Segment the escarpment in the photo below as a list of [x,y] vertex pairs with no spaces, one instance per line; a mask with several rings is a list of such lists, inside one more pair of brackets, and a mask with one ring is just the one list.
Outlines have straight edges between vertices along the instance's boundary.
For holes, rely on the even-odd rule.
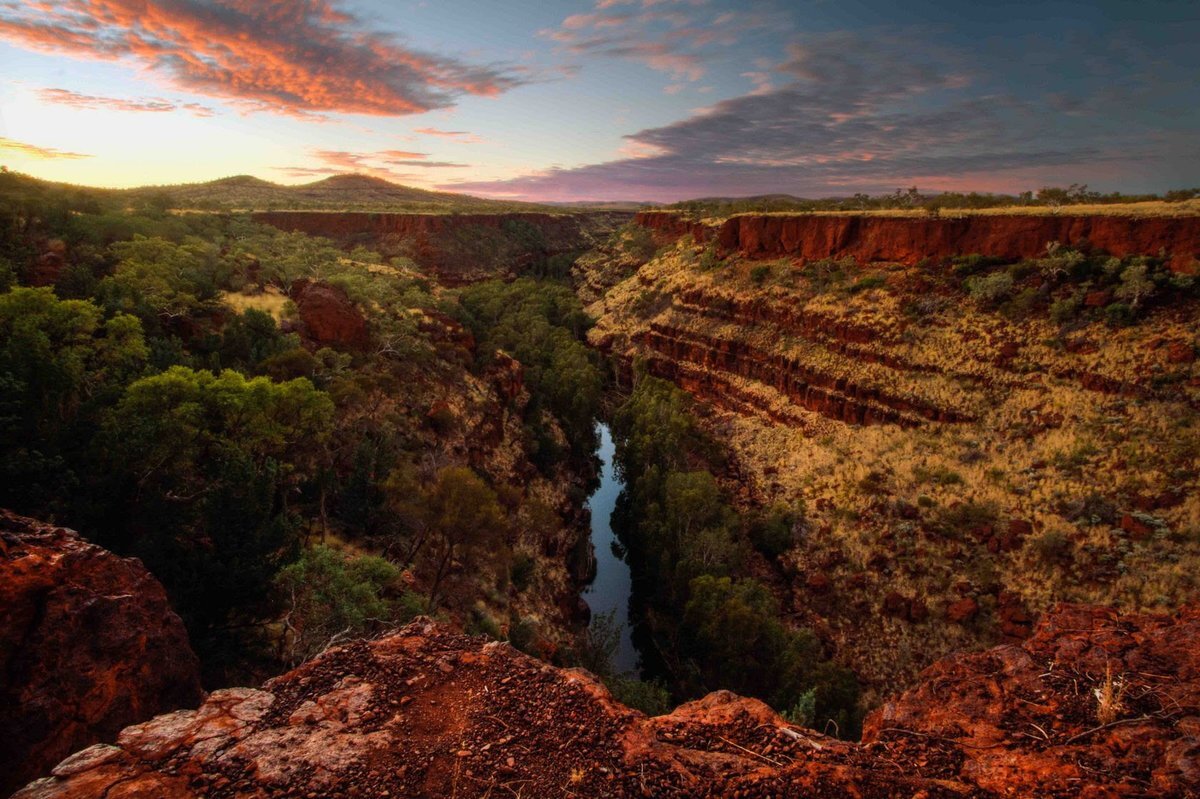
[[198,663],[181,620],[170,608],[163,588],[137,560],[120,557],[82,540],[76,533],[0,510],[0,693],[0,794],[6,794],[46,771],[66,755],[100,741],[111,741],[124,726],[179,707],[195,707],[202,699]]
[[254,221],[288,231],[329,238],[349,247],[363,245],[391,257],[407,257],[444,285],[458,285],[486,279],[514,277],[553,257],[582,252],[601,241],[618,226],[630,218],[630,214],[609,211],[586,213],[431,214],[368,212],[264,211],[251,214]]
[[1030,258],[1043,254],[1047,242],[1055,241],[1065,246],[1103,251],[1118,257],[1165,254],[1175,269],[1192,271],[1200,253],[1200,216],[1154,217],[1062,214],[974,214],[953,218],[839,214],[771,215],[738,215],[712,226],[663,212],[641,212],[634,221],[664,236],[677,238],[689,233],[699,242],[714,241],[723,252],[738,252],[753,258],[792,257],[811,259],[850,257],[861,263],[896,262],[912,264],[925,260],[977,253],[1007,259]]
[[424,619],[379,639],[343,645],[261,687],[215,691],[198,710],[177,712],[124,729],[115,745],[99,745],[77,753],[17,795],[17,799],[82,799],[101,795],[183,797],[366,796],[493,796],[501,794],[636,797],[902,796],[961,797],[1184,796],[1200,788],[1200,645],[1200,613],[1126,616],[1087,606],[1062,606],[1048,616],[1026,643],[948,659],[931,667],[918,687],[892,700],[869,718],[862,743],[845,742],[790,724],[761,703],[719,691],[654,719],[620,705],[588,672],[553,668],[503,645],[463,636]]
[[[910,682],[938,656],[1023,637],[1038,614],[1064,599],[1086,599],[1134,609],[1151,602],[1177,606],[1191,594],[1190,570],[1200,565],[1200,551],[1191,535],[1200,513],[1200,483],[1195,443],[1200,440],[1200,373],[1196,365],[1195,297],[1189,279],[1156,266],[1155,305],[1128,322],[1115,291],[1124,285],[1098,266],[1084,277],[1065,278],[1041,241],[1042,260],[994,265],[978,257],[910,264],[715,255],[693,230],[682,230],[667,214],[641,218],[663,234],[656,254],[637,266],[581,261],[577,279],[596,321],[590,343],[611,356],[622,387],[644,372],[670,380],[701,401],[701,424],[727,451],[724,486],[747,509],[780,505],[804,509],[786,552],[764,554],[758,564],[791,619],[814,630],[875,696]],[[985,279],[1002,286],[997,300],[970,289]]]

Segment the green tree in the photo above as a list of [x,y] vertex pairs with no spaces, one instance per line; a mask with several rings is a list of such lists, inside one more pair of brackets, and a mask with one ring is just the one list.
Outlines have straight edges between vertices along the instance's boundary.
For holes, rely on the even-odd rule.
[[218,375],[178,367],[132,383],[107,419],[97,442],[97,459],[108,481],[109,506],[120,521],[107,527],[114,548],[139,554],[169,590],[177,609],[201,639],[225,622],[234,610],[250,609],[262,600],[278,567],[294,556],[298,521],[288,509],[290,496],[316,475],[323,441],[332,425],[333,403],[304,378],[281,384],[227,370]]
[[90,437],[98,410],[114,400],[124,383],[143,369],[148,353],[138,319],[119,314],[105,321],[96,305],[86,301],[58,299],[50,288],[16,288],[0,295],[0,436],[6,456],[0,461],[0,504],[30,512],[41,511],[77,484],[76,472],[83,448]]
[[440,470],[433,484],[426,493],[428,519],[427,526],[433,571],[429,594],[429,606],[434,608],[438,600],[438,592],[451,565],[457,558],[469,568],[478,555],[505,543],[505,522],[496,494],[474,471],[466,467],[447,467]]
[[318,654],[332,642],[348,635],[361,634],[380,624],[406,621],[416,613],[411,597],[405,602],[397,603],[388,598],[388,590],[397,580],[401,571],[388,561],[374,556],[348,557],[329,547],[318,545],[305,550],[297,561],[283,568],[275,578],[275,587],[285,611],[284,622],[286,633],[280,641],[283,659],[294,664]]

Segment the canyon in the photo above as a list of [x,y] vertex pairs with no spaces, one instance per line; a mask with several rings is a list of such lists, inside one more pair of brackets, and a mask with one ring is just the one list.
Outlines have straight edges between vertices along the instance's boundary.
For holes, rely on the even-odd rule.
[[328,238],[345,245],[365,244],[388,256],[409,257],[420,268],[446,285],[457,285],[478,280],[513,277],[550,258],[589,250],[632,215],[613,211],[553,214],[528,212],[415,214],[411,213],[311,211],[262,211],[251,214],[252,220],[287,231]]
[[[350,258],[360,244],[389,256],[388,274],[428,278],[438,305],[399,311],[421,349],[386,353],[395,318],[338,274],[290,281],[288,330],[312,356],[396,359],[355,386],[343,431],[397,418],[426,472],[447,464],[469,466],[495,487],[516,521],[506,546],[526,560],[522,588],[502,557],[494,575],[452,561],[445,581],[443,615],[340,644],[257,687],[200,691],[199,667],[162,588],[136,561],[119,558],[56,526],[4,514],[0,566],[17,576],[6,582],[6,689],[22,715],[0,720],[18,746],[9,789],[40,776],[18,798],[340,795],[859,796],[1189,796],[1200,790],[1200,612],[1194,604],[1200,555],[1198,304],[1189,283],[1200,248],[1200,217],[963,216],[747,215],[710,223],[667,212],[552,214],[416,214],[261,211],[253,219],[288,232],[331,237]],[[834,659],[857,674],[867,715],[861,743],[798,725],[761,702],[720,690],[655,717],[622,705],[594,674],[564,667],[588,614],[587,600],[624,618],[622,596],[579,596],[586,577],[586,463],[536,464],[529,419],[553,447],[568,440],[561,424],[542,414],[522,362],[508,353],[486,351],[444,300],[480,281],[562,271],[564,262],[591,319],[586,340],[613,370],[611,405],[645,374],[665,379],[692,395],[697,423],[726,454],[716,478],[739,512],[779,506],[795,509],[789,547],[777,554],[748,549],[745,571],[768,587],[788,626],[811,630]],[[1052,259],[1104,251],[1126,268],[1158,268],[1143,304],[1114,323],[1122,282],[1104,272],[1077,279]],[[54,284],[71,251],[49,246],[32,277]],[[615,504],[612,439],[603,437],[605,466],[596,508]],[[995,302],[972,294],[970,282],[1004,273],[1012,286]],[[629,591],[627,566],[613,556],[604,562],[618,593]],[[623,630],[616,666],[633,672],[637,656]],[[344,451],[332,468],[351,473],[361,453]],[[522,653],[493,638],[523,630]],[[1050,318],[1058,302],[1074,302],[1069,320]],[[593,535],[615,532],[593,518]]]

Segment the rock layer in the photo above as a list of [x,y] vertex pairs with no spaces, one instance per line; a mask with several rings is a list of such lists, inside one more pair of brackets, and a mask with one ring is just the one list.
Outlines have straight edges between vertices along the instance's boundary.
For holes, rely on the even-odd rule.
[[194,706],[202,700],[198,662],[190,648],[183,624],[168,604],[164,589],[138,561],[116,556],[79,538],[75,533],[0,510],[0,738],[0,795],[4,795],[50,768],[68,754],[100,741],[112,740],[124,726],[179,707]]
[[937,259],[961,255],[976,254],[1012,259],[1043,256],[1047,243],[1056,241],[1065,246],[1104,251],[1119,257],[1166,254],[1177,271],[1192,271],[1200,253],[1200,216],[1154,217],[1060,214],[971,215],[955,218],[924,218],[854,215],[739,215],[712,227],[663,212],[641,212],[634,221],[666,236],[678,237],[689,232],[699,241],[715,241],[723,252],[736,251],[752,257],[793,257],[812,259],[851,257],[861,263],[881,261],[914,264],[926,258]]
[[[762,703],[720,691],[653,719],[618,704],[588,672],[554,669],[501,644],[461,636],[424,619],[382,639],[339,647],[258,689],[216,691],[198,711],[180,711],[125,729],[115,746],[96,746],[70,758],[18,795],[18,799],[109,797],[442,796],[526,796],[747,797],[792,796],[1054,797],[1189,796],[1200,787],[1200,608],[1172,616],[1120,616],[1105,609],[1064,605],[1048,616],[1026,644],[948,658],[925,671],[921,684],[869,717],[863,743],[844,742],[789,724]],[[1121,685],[1121,700],[1106,713],[1095,696],[1107,681]]]

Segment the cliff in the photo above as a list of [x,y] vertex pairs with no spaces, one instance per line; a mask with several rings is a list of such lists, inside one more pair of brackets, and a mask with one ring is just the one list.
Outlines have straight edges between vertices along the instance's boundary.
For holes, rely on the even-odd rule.
[[444,284],[457,285],[478,280],[514,277],[552,257],[584,251],[603,239],[631,216],[621,212],[466,214],[423,214],[299,211],[265,211],[252,214],[254,221],[288,231],[329,238],[349,247],[362,245],[391,257],[407,257]]
[[740,215],[711,227],[664,212],[640,212],[634,222],[669,238],[691,233],[700,242],[715,241],[723,252],[738,252],[753,258],[795,257],[808,260],[851,257],[860,263],[879,262],[915,263],[977,253],[1012,260],[1041,256],[1048,243],[1106,252],[1117,257],[1166,254],[1175,270],[1192,271],[1200,253],[1200,216],[1154,217],[1073,215],[1068,212],[1052,214],[970,215],[954,218],[853,215]]
[[0,795],[4,795],[47,770],[67,755],[97,742],[113,740],[124,726],[176,708],[196,706],[202,699],[198,662],[190,647],[184,625],[169,606],[163,588],[137,560],[122,558],[80,539],[75,533],[0,510],[0,691]]
[[1186,796],[1200,788],[1200,610],[1172,616],[1121,616],[1097,607],[1063,606],[1046,619],[1027,643],[949,659],[926,671],[921,686],[895,699],[869,718],[863,743],[849,743],[789,724],[762,703],[720,691],[653,719],[618,704],[588,672],[552,668],[500,644],[463,636],[423,619],[385,637],[336,648],[257,689],[215,691],[197,711],[178,711],[123,730],[116,746],[99,745],[78,753],[17,795],[17,799],[83,799],[102,795],[167,799],[288,796],[536,796],[741,797],[808,796],[817,797]]
[[[1129,322],[1111,321],[1121,282],[1090,261],[1076,278],[1052,258],[1014,266],[978,265],[980,258],[930,265],[758,260],[735,252],[719,258],[692,236],[662,247],[650,261],[630,266],[612,255],[580,260],[576,281],[596,322],[589,342],[613,358],[622,387],[630,385],[638,363],[696,396],[702,427],[727,450],[722,486],[745,509],[779,506],[804,509],[787,553],[754,557],[754,574],[769,581],[790,619],[814,630],[877,695],[910,683],[934,658],[1022,637],[1037,614],[1063,599],[1136,607],[1176,606],[1190,596],[1189,570],[1200,566],[1200,543],[1190,535],[1200,517],[1200,479],[1193,442],[1200,440],[1200,372],[1195,325],[1197,293],[1165,269],[1157,269],[1152,298]],[[1010,282],[998,301],[974,297],[967,281],[991,276]],[[678,221],[662,213],[645,218],[668,227]]]

